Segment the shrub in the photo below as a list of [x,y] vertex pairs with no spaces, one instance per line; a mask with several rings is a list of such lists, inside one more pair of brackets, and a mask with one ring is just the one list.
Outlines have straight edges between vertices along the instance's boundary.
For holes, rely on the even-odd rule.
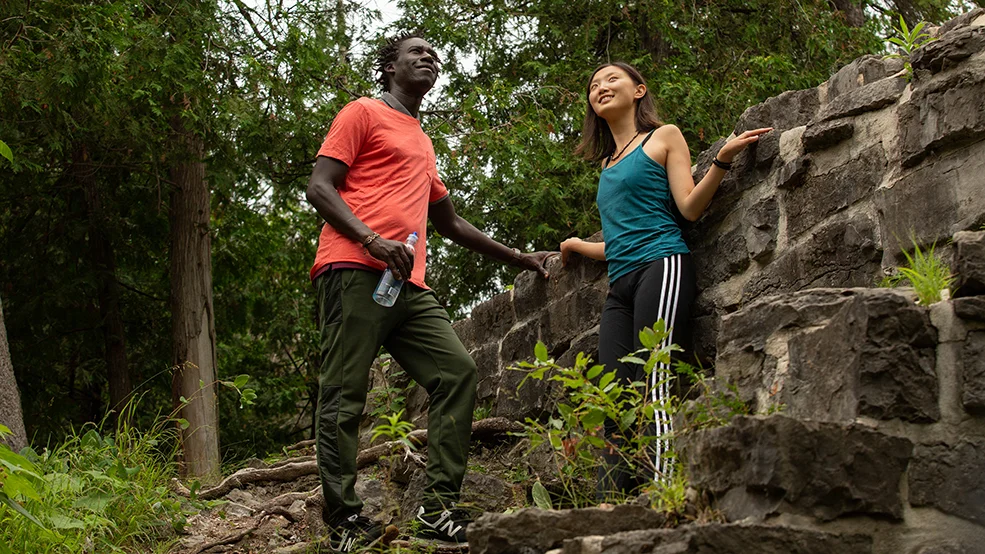
[[126,423],[137,405],[136,399],[126,407],[117,427],[108,432],[93,424],[88,424],[79,432],[73,432],[63,444],[39,454],[27,447],[19,456],[0,444],[0,477],[4,491],[0,497],[0,554],[11,552],[56,553],[121,552],[143,553],[166,550],[185,521],[180,501],[168,488],[169,480],[176,475],[174,460],[176,449],[174,420],[160,416],[152,429],[143,433]]

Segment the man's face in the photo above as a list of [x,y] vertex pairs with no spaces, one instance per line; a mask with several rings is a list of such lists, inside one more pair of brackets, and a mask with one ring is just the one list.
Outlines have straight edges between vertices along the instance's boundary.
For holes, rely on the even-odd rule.
[[410,38],[400,44],[396,60],[387,65],[386,70],[391,76],[391,89],[398,88],[406,92],[422,95],[429,91],[433,86],[438,76],[438,59],[434,50],[428,42],[420,38]]

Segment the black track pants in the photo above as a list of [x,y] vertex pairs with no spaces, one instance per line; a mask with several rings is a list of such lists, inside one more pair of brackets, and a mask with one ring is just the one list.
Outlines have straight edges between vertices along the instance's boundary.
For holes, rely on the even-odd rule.
[[[665,344],[675,343],[686,350],[690,348],[691,307],[696,293],[694,266],[690,254],[677,254],[654,261],[619,278],[611,284],[601,317],[599,344],[599,361],[609,370],[616,368],[618,377],[626,382],[644,381],[644,374],[642,365],[622,363],[620,359],[641,348],[639,333],[644,327],[652,327],[658,319],[663,319],[670,331]],[[607,465],[600,468],[597,495],[599,501],[621,496],[639,484],[636,472],[630,471],[618,453],[605,453]],[[665,438],[654,442],[653,460],[656,471],[652,478],[661,479],[668,477],[672,471],[671,462],[665,455],[669,446]],[[650,385],[651,401],[662,401],[670,396],[669,383],[657,384],[670,368],[662,364],[652,373]],[[651,430],[660,438],[671,432],[671,420],[665,412],[658,410]],[[608,420],[605,425],[606,435],[610,437],[617,432],[616,424]]]

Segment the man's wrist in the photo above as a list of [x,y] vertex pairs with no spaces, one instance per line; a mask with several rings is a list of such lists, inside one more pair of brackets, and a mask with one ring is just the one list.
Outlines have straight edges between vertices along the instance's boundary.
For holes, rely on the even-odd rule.
[[515,248],[511,248],[511,257],[509,261],[509,264],[514,266],[518,265],[522,259],[522,254],[519,249]]
[[371,243],[380,238],[379,233],[374,232],[367,236],[362,239],[361,243],[363,248],[368,248]]

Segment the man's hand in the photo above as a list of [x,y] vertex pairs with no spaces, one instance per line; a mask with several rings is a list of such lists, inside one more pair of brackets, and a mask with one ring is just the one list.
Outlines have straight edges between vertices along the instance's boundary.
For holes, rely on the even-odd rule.
[[559,252],[541,251],[530,253],[519,253],[517,259],[516,265],[521,268],[527,270],[532,270],[538,272],[544,279],[549,278],[549,274],[545,266],[546,261],[550,256],[558,254]]
[[367,250],[371,256],[387,264],[388,268],[393,272],[395,278],[403,280],[411,276],[415,258],[414,248],[402,242],[393,240],[388,240],[381,237],[374,240],[368,245]]

